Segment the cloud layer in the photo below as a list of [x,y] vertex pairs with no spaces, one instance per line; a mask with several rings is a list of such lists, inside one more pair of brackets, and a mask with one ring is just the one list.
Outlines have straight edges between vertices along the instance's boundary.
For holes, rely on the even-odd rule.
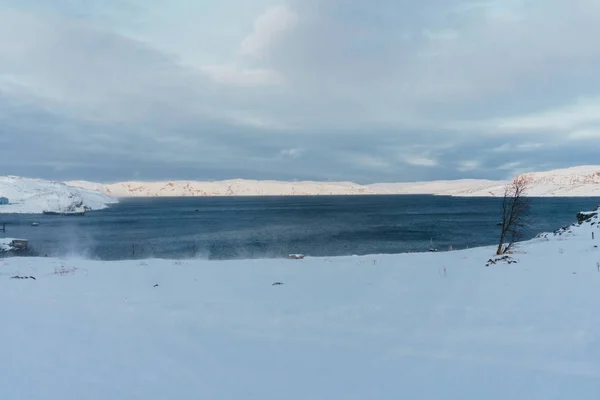
[[184,0],[170,2],[123,0],[81,2],[36,0],[0,0],[0,149],[0,172],[60,179],[122,180],[127,179],[223,179],[227,178],[392,181],[470,177],[503,178],[515,172],[596,163],[600,140],[600,81],[596,72],[600,65],[600,48],[591,44],[600,34],[600,6],[597,1],[522,0],[486,1],[441,0],[364,2],[357,0],[292,0],[288,2],[226,0],[192,6]]

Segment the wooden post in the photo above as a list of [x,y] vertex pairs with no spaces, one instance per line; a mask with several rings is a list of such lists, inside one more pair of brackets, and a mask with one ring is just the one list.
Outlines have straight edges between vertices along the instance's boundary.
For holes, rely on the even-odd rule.
[[6,232],[6,227],[5,225],[7,224],[3,223],[2,224],[2,229],[1,229],[5,234]]

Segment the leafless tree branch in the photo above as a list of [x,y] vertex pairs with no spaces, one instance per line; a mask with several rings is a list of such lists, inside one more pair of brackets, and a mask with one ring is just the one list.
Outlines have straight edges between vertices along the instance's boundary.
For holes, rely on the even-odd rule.
[[506,186],[502,202],[502,212],[501,233],[497,251],[497,255],[505,254],[511,250],[514,244],[521,238],[523,229],[527,224],[526,218],[530,208],[530,199],[525,196],[531,180],[525,175],[517,177],[510,183]]

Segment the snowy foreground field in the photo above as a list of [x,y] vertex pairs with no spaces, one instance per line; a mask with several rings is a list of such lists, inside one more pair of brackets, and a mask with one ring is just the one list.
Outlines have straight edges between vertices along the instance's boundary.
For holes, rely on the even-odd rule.
[[17,258],[0,260],[0,399],[28,399],[128,399],[324,399],[600,399],[600,271],[600,220],[597,215],[586,223],[521,245],[511,259],[486,266],[494,251],[490,248],[440,253],[294,260],[97,262],[80,260]]

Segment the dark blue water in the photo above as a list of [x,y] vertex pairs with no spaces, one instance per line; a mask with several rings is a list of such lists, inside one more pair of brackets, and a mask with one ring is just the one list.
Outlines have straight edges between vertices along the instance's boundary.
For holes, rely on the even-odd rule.
[[[291,253],[300,253],[310,256],[335,256],[428,251],[431,239],[439,250],[455,249],[496,244],[501,200],[492,198],[461,198],[430,196],[316,196],[312,197],[259,197],[126,199],[108,209],[89,213],[84,217],[71,217],[28,215],[0,215],[0,220],[7,223],[6,237],[26,238],[39,255],[58,256],[78,255],[102,260],[138,259],[154,257],[175,259],[200,257],[214,259],[261,258],[284,257]],[[543,231],[550,231],[574,222],[576,212],[600,205],[600,198],[535,198],[532,203],[530,225],[523,238],[528,239]],[[40,226],[32,227],[31,222],[39,222]]]

